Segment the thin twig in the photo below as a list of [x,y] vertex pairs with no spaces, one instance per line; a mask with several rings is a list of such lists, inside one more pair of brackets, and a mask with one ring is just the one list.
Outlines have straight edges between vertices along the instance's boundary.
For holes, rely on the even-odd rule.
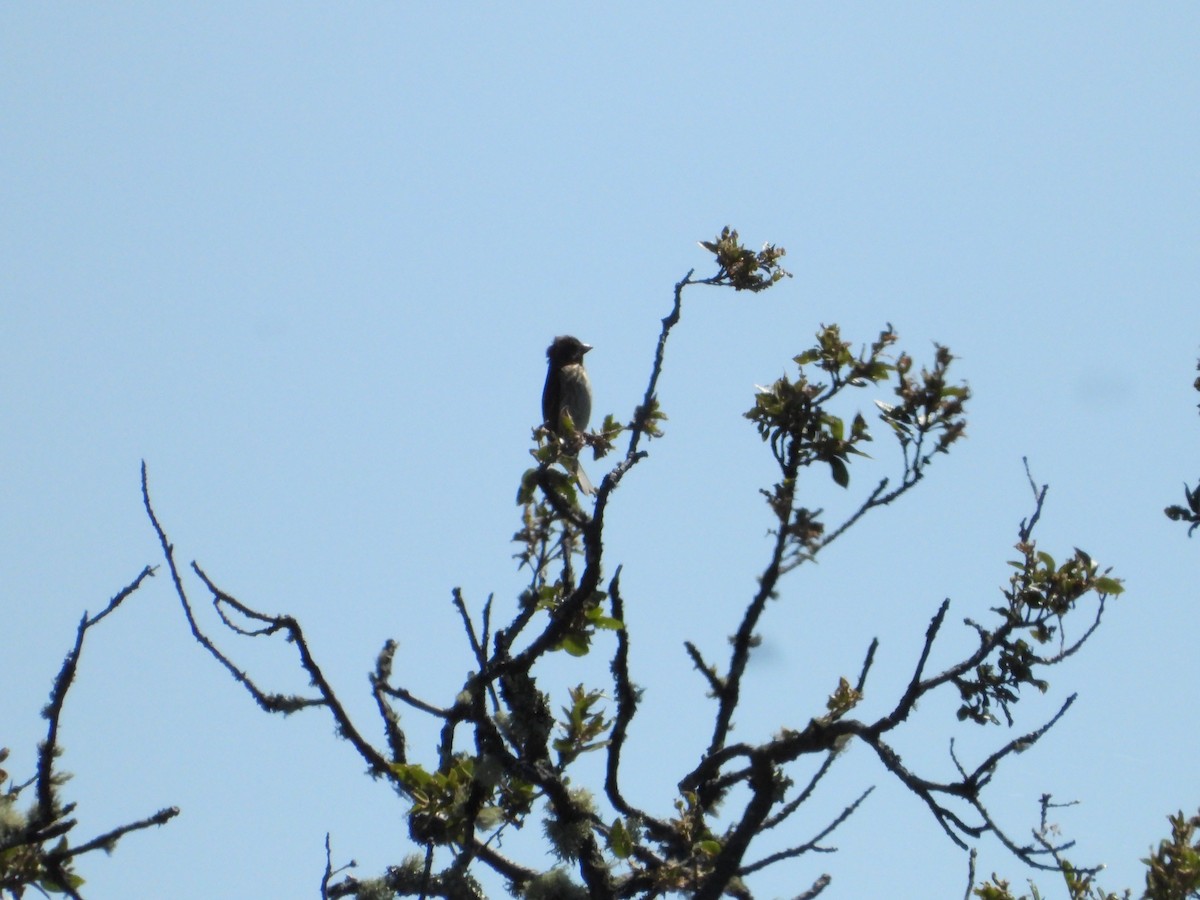
[[809,852],[836,852],[836,848],[826,848],[819,846],[819,842],[829,835],[850,817],[874,790],[873,786],[868,788],[854,801],[841,811],[829,825],[806,843],[789,849],[772,854],[754,863],[742,867],[738,874],[742,876],[748,875],[784,860],[794,858]]

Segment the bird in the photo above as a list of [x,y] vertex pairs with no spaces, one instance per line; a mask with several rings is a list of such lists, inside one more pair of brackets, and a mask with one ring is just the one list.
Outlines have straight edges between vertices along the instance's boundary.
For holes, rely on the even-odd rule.
[[[591,384],[583,362],[584,355],[594,348],[574,337],[568,335],[556,337],[547,349],[548,369],[542,397],[543,421],[550,432],[563,439],[585,431],[591,416],[592,399]],[[576,459],[568,468],[575,477],[585,494],[592,494],[596,491]],[[569,429],[566,421],[569,417]]]

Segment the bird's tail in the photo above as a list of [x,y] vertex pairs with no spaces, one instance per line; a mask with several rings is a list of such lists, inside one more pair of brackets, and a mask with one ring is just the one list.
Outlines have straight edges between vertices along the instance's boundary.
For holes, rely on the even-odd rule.
[[575,478],[581,491],[586,495],[590,496],[596,494],[596,489],[590,481],[578,459],[574,458],[570,460],[570,472]]

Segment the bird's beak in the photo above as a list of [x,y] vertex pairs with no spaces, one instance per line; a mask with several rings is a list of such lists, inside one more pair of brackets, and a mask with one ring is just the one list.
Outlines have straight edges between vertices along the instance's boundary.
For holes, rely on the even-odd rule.
[[580,353],[585,354],[591,350],[594,346],[584,343],[586,344],[582,344],[582,349]]

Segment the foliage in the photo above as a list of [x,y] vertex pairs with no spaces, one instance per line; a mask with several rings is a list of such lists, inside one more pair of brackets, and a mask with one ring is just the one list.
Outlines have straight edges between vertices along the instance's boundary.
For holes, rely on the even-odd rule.
[[1183,900],[1200,897],[1200,837],[1196,834],[1200,826],[1200,814],[1186,819],[1181,811],[1168,818],[1171,825],[1171,837],[1161,841],[1157,851],[1142,861],[1148,866],[1145,897],[1155,900]]
[[[720,665],[684,643],[714,703],[711,735],[695,769],[674,775],[679,791],[671,810],[651,810],[625,794],[622,755],[639,702],[618,566],[605,578],[604,518],[616,489],[647,456],[640,443],[663,436],[664,415],[657,393],[668,336],[681,319],[684,292],[697,286],[763,291],[785,278],[782,247],[748,250],[728,227],[715,240],[700,242],[717,263],[713,276],[676,283],[671,311],[663,320],[645,392],[627,422],[609,414],[598,432],[578,435],[601,458],[624,436],[627,445],[585,510],[557,444],[536,429],[532,465],[520,478],[516,560],[530,577],[511,618],[496,628],[491,597],[476,620],[458,589],[452,600],[475,661],[452,702],[437,704],[392,681],[395,641],[384,643],[370,681],[387,746],[368,741],[320,670],[299,623],[289,616],[267,616],[222,591],[196,562],[191,564],[229,628],[242,636],[283,636],[295,646],[315,691],[308,695],[280,695],[260,687],[199,626],[170,542],[153,508],[143,469],[144,500],[193,635],[268,712],[324,707],[376,777],[387,780],[407,801],[408,836],[424,851],[368,881],[344,876],[328,862],[323,896],[479,896],[473,870],[491,869],[519,896],[636,897],[682,892],[698,898],[750,897],[755,873],[817,851],[871,791],[865,789],[815,835],[767,857],[753,854],[756,839],[790,822],[851,740],[867,745],[888,773],[918,796],[953,843],[963,847],[989,833],[1029,865],[1054,870],[1058,844],[1018,844],[989,815],[983,794],[1005,758],[1036,743],[1071,705],[1070,696],[1050,721],[1006,741],[970,768],[951,755],[961,777],[947,784],[908,768],[890,737],[911,725],[920,699],[934,693],[956,692],[961,724],[1011,724],[1023,689],[1050,690],[1048,671],[1079,649],[1096,628],[1108,599],[1121,593],[1121,582],[1078,549],[1060,565],[1033,540],[1046,492],[1033,483],[1033,513],[1018,528],[1016,570],[989,625],[967,621],[975,639],[969,653],[938,674],[925,669],[949,608],[946,600],[933,615],[911,677],[876,719],[855,719],[878,643],[871,642],[856,678],[841,676],[825,707],[803,725],[783,723],[774,737],[758,745],[730,741],[730,733],[762,619],[787,574],[814,558],[869,512],[897,501],[964,437],[969,388],[951,377],[953,353],[940,345],[925,367],[894,348],[899,338],[890,324],[858,351],[835,324],[820,327],[812,345],[795,355],[796,372],[760,389],[746,414],[776,462],[777,481],[763,490],[772,523],[771,549]],[[850,492],[852,464],[876,437],[872,421],[854,401],[865,393],[882,434],[896,444],[896,473],[863,490],[838,517],[802,504],[802,485],[823,476]],[[559,652],[582,658],[603,648],[612,674],[611,694],[583,682],[568,690],[560,716],[554,713],[550,688],[540,684],[542,661]],[[498,837],[537,819],[559,864],[548,870],[500,854]],[[410,750],[397,703],[441,721],[436,748]],[[571,778],[580,757],[603,753],[604,784],[590,787]],[[816,774],[797,786],[796,763],[815,757]],[[1063,622],[1081,617],[1090,623],[1068,644]],[[821,873],[803,896],[817,896],[831,880]]]
[[[1200,824],[1200,814],[1187,818],[1180,812],[1169,817],[1171,836],[1162,840],[1151,856],[1141,861],[1147,866],[1146,885],[1141,900],[1197,900],[1200,896],[1200,838],[1196,837]],[[1095,883],[1095,871],[1077,869],[1059,851],[1055,855],[1068,900],[1130,900],[1133,892],[1126,890],[1120,894],[1107,892]],[[1044,896],[1033,882],[1029,884],[1031,894],[1018,896],[1012,893],[1009,882],[994,875],[990,880],[977,887],[972,883],[971,894],[981,900],[1040,900]],[[1046,810],[1051,805],[1048,797],[1043,797],[1042,825],[1036,836],[1049,848],[1047,836],[1053,827],[1046,824]]]
[[[1182,521],[1190,523],[1188,534],[1189,538],[1196,529],[1200,527],[1200,482],[1193,488],[1189,488],[1185,482],[1184,489],[1186,506],[1176,505],[1168,506],[1164,511],[1167,517],[1175,521]],[[1195,390],[1200,391],[1200,377],[1196,377],[1194,383]],[[1200,371],[1200,361],[1196,367]]]
[[714,255],[719,267],[718,272],[707,281],[711,283],[731,286],[736,290],[748,290],[755,292],[767,289],[785,277],[791,277],[790,273],[780,267],[779,260],[787,253],[784,249],[767,243],[761,251],[755,252],[744,247],[740,242],[738,232],[726,226],[714,241],[700,241],[699,245]]
[[[968,764],[955,753],[953,735],[963,729],[1016,728],[1023,693],[1049,693],[1053,669],[1082,648],[1100,624],[1107,602],[1123,593],[1122,581],[1078,547],[1056,559],[1034,539],[1048,490],[1029,477],[1031,512],[1016,528],[1014,570],[987,620],[966,619],[968,648],[938,672],[927,670],[951,605],[947,598],[933,612],[905,684],[868,686],[879,640],[866,646],[858,673],[831,675],[829,699],[804,722],[782,722],[772,738],[756,744],[731,740],[732,722],[743,701],[743,681],[771,600],[784,598],[783,580],[841,538],[865,516],[904,497],[965,436],[970,388],[950,374],[955,356],[941,344],[923,366],[901,349],[891,323],[857,349],[836,324],[824,325],[794,357],[795,371],[758,390],[745,414],[775,462],[773,483],[761,489],[770,527],[770,550],[734,623],[726,657],[712,660],[689,640],[683,643],[712,703],[712,725],[691,771],[661,774],[678,788],[668,808],[652,809],[628,795],[624,753],[640,700],[620,570],[605,558],[605,517],[616,490],[648,456],[641,443],[663,438],[666,419],[657,391],[669,335],[680,322],[685,292],[704,286],[761,292],[787,277],[779,246],[749,251],[727,227],[715,240],[701,242],[717,266],[711,277],[680,279],[657,341],[644,394],[626,419],[609,414],[595,432],[578,433],[569,448],[535,428],[531,465],[519,478],[515,559],[528,580],[504,622],[489,596],[476,616],[457,587],[450,597],[474,661],[454,696],[439,703],[392,679],[398,643],[385,640],[370,675],[370,691],[385,739],[370,741],[323,673],[300,622],[289,615],[267,615],[222,590],[197,562],[189,564],[230,634],[243,638],[283,638],[294,650],[312,689],[304,694],[280,694],[261,685],[201,625],[173,545],[152,504],[146,467],[142,469],[143,500],[192,637],[269,713],[324,709],[368,769],[400,795],[413,852],[373,877],[356,878],[333,864],[328,838],[322,898],[484,897],[485,872],[522,898],[753,897],[757,873],[831,850],[828,838],[857,812],[873,787],[856,790],[816,831],[764,856],[761,837],[788,829],[853,741],[871,750],[883,771],[917,797],[953,844],[972,853],[968,893],[983,900],[1016,900],[1008,882],[997,877],[975,886],[974,845],[989,836],[1030,867],[1060,874],[1070,900],[1118,900],[1093,883],[1099,867],[1077,867],[1064,856],[1071,846],[1046,819],[1056,804],[1045,794],[1032,840],[1018,840],[989,812],[985,794],[1007,759],[1039,742],[1076,699],[1069,694],[1049,720],[994,739],[992,750]],[[57,797],[64,776],[54,770],[57,720],[86,633],[153,572],[148,568],[97,617],[84,618],[47,710],[51,725],[35,778],[0,795],[0,888],[19,898],[27,886],[78,897],[74,857],[175,815],[173,808],[72,848],[66,843],[71,807]],[[1200,879],[1199,819],[1171,818],[1172,834],[1147,861],[1147,898],[1196,898]],[[924,738],[947,737],[954,780],[921,772],[900,757],[898,735],[919,727]],[[547,659],[578,660],[603,653],[612,679],[606,688],[580,681],[570,687],[543,684]],[[571,472],[574,456],[585,444],[600,458],[626,444],[585,509]],[[556,862],[522,861],[499,851],[501,837],[536,821]],[[875,439],[894,444],[891,475],[863,488],[850,476]],[[402,722],[402,707],[439,723],[436,746],[413,748]],[[806,504],[814,483],[828,479],[843,491],[844,509],[830,513]],[[954,698],[957,715],[918,714],[919,702],[934,695]],[[831,874],[808,872],[802,898],[816,898],[831,882]],[[603,783],[588,783],[580,759],[601,759]],[[15,800],[33,784],[37,797],[28,815],[17,812]],[[855,718],[869,692],[883,715]],[[1186,495],[1195,515],[1200,486]]]

